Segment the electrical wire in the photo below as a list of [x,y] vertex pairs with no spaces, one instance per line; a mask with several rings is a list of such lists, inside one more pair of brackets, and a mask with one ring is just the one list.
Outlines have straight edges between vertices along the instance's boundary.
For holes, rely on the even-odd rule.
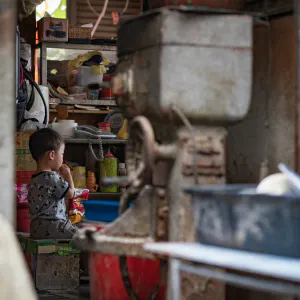
[[93,7],[90,2],[90,0],[86,0],[89,7],[92,12],[97,16],[98,16],[100,15],[101,14],[97,12]]
[[39,94],[42,100],[43,106],[44,106],[45,114],[43,123],[46,124],[48,124],[48,109],[46,101],[43,94],[42,93],[39,87],[32,77],[31,73],[24,68],[23,70],[24,72],[25,77],[29,80],[32,86],[32,90],[34,86],[35,88]]
[[[92,12],[97,16],[101,15],[99,14],[101,13],[97,12],[91,4],[90,0],[86,0],[89,7]],[[120,14],[121,16],[124,15],[127,10],[129,6],[130,0],[126,0],[124,9],[123,10]]]
[[182,112],[182,111],[178,109],[174,104],[171,108],[175,114],[180,118],[183,123],[187,128],[190,134],[191,139],[193,144],[194,149],[193,158],[193,171],[195,183],[197,185],[199,184],[197,170],[196,150],[196,140],[194,134],[194,128],[191,124],[187,118]]
[[108,4],[108,0],[105,0],[104,5],[102,11],[99,16],[93,28],[91,33],[91,37],[93,37],[100,23],[106,12],[106,11]]
[[120,255],[119,260],[120,269],[124,285],[125,288],[131,300],[138,300],[138,298],[136,294],[134,293],[133,288],[131,283],[127,266],[127,257],[125,256],[121,256]]
[[121,11],[121,15],[125,14],[126,10],[127,11],[129,4],[130,1],[128,0],[126,0],[125,6],[122,12]]

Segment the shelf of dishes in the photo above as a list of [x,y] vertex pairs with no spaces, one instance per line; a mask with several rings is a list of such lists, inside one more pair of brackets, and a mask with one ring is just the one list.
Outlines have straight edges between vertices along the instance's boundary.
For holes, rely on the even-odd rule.
[[[79,110],[69,109],[68,112],[70,114],[97,114],[106,115],[112,112],[114,111],[112,110],[98,110],[100,109],[94,110]],[[54,109],[50,109],[50,113],[56,113],[58,112]]]
[[71,96],[68,96],[68,98],[66,97],[63,102],[61,99],[55,98],[50,98],[49,101],[50,105],[59,104],[78,105],[83,105],[102,106],[117,106],[116,101],[113,99],[92,100],[86,99],[75,99]]

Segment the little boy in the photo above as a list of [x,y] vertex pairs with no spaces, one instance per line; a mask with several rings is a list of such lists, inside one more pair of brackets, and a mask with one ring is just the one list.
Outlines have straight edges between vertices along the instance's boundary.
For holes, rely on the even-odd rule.
[[65,146],[63,138],[57,132],[47,128],[35,132],[30,136],[29,145],[30,151],[33,158],[37,164],[37,169],[31,180],[28,201],[30,205],[30,227],[31,237],[37,239],[70,239],[78,229],[70,223],[66,215],[66,203],[74,197],[74,184],[69,167],[63,164],[63,158]]

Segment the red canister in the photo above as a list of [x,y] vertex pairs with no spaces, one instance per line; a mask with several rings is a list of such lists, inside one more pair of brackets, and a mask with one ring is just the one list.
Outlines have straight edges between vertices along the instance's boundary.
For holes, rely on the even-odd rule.
[[105,122],[100,122],[99,121],[98,126],[100,130],[101,128],[102,132],[106,132],[111,133],[111,127],[109,123]]
[[[114,99],[113,93],[112,92],[112,88],[103,88],[101,92],[100,93],[100,99],[105,99],[109,100]],[[104,75],[103,80],[105,82],[110,82],[112,77],[112,75]]]

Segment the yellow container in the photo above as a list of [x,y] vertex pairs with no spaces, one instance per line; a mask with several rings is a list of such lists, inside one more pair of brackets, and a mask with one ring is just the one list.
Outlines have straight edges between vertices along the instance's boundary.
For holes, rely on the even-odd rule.
[[73,171],[72,174],[74,183],[74,187],[76,188],[80,188],[85,189],[86,187],[86,168],[84,167],[78,166],[80,167],[73,167]]
[[[105,155],[104,159],[100,164],[100,183],[104,178],[108,177],[117,177],[118,173],[118,159],[110,152],[106,155]],[[101,192],[108,193],[114,193],[118,192],[118,186],[116,185],[106,186],[102,186],[100,185],[100,188]]]

